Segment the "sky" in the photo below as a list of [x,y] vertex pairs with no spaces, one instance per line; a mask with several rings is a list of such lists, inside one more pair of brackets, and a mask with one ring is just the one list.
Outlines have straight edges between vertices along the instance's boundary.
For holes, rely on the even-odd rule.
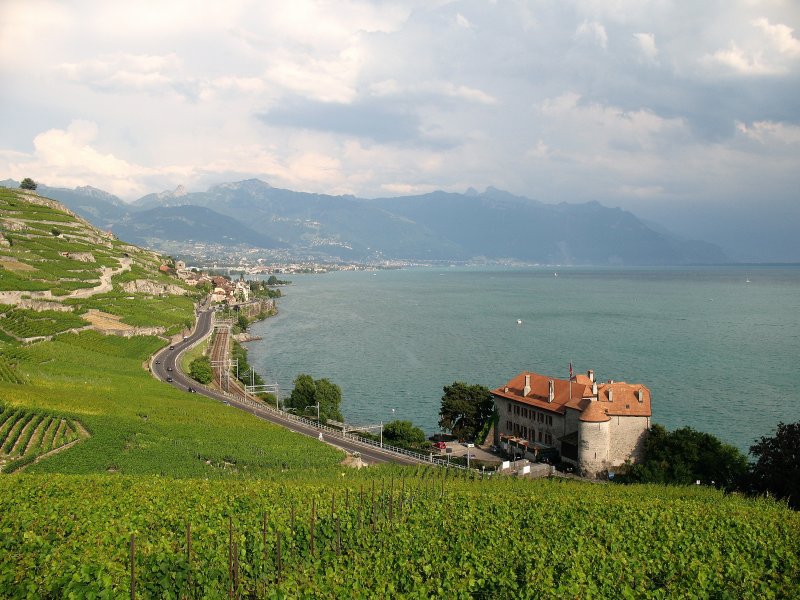
[[50,186],[95,186],[128,200],[181,185],[196,192],[218,183],[256,177],[280,188],[368,198],[495,187],[548,203],[597,201],[629,210],[681,235],[717,242],[735,258],[746,260],[800,260],[800,3],[796,0],[605,0],[559,1],[473,0],[189,1],[149,2],[0,0],[0,179],[31,177]]

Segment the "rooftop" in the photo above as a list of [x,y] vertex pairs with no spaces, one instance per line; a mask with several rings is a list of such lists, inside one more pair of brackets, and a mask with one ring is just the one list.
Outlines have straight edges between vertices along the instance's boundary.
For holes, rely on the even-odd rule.
[[[492,391],[493,395],[549,412],[564,414],[569,408],[581,412],[581,420],[593,422],[607,421],[613,416],[652,416],[650,391],[645,385],[611,381],[601,383],[593,380],[593,373],[579,374],[570,379],[559,379],[532,372],[522,372],[504,385]],[[525,394],[526,378],[530,389]],[[552,400],[550,396],[550,385],[552,381]]]

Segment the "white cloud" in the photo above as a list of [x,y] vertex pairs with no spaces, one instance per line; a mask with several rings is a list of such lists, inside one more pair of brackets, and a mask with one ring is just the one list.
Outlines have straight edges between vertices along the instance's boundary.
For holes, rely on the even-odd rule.
[[656,45],[654,33],[634,33],[633,36],[637,42],[641,52],[647,61],[653,62],[657,59],[658,53],[658,49]]
[[461,14],[459,12],[456,16],[455,21],[457,26],[466,29],[471,29],[472,25],[468,19]]
[[588,39],[602,48],[607,48],[608,42],[608,36],[605,28],[601,23],[595,22],[583,21],[578,27],[575,33],[575,36],[580,39]]
[[800,57],[800,41],[792,35],[795,30],[783,24],[771,25],[768,19],[762,17],[754,21],[753,25],[762,30],[768,37],[776,49],[781,53],[793,58]]
[[111,91],[137,91],[163,89],[175,79],[176,73],[180,66],[180,61],[174,53],[166,55],[142,55],[122,53],[104,56],[78,63],[63,63],[57,66],[55,70],[73,82],[86,84],[95,88]]
[[776,144],[781,145],[800,145],[800,126],[791,124],[769,121],[757,121],[748,125],[743,122],[736,122],[737,130],[751,140],[756,141],[764,145]]
[[800,55],[800,41],[793,36],[794,29],[783,24],[772,25],[768,19],[763,17],[751,21],[750,26],[757,32],[746,32],[739,41],[731,40],[726,48],[720,49],[705,57],[705,61],[711,64],[715,63],[726,67],[742,75],[781,75],[789,72]]

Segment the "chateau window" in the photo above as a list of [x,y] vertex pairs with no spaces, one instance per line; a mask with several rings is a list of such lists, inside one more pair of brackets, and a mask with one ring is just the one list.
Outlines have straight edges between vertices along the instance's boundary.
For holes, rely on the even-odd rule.
[[548,425],[552,426],[553,422],[552,416],[547,415],[547,425]]
[[538,432],[538,441],[541,442],[542,442],[542,436],[543,438],[542,432],[540,429]]

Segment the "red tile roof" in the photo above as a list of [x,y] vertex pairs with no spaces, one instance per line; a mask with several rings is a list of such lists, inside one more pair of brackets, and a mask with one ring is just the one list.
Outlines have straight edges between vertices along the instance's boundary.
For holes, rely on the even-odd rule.
[[[652,415],[649,389],[641,384],[630,384],[623,382],[597,383],[597,396],[595,401],[591,382],[588,376],[579,374],[572,381],[553,378],[531,372],[523,372],[511,379],[507,384],[492,391],[495,396],[504,398],[542,410],[560,414],[564,414],[568,408],[582,412],[581,420],[591,420],[597,422],[597,418],[603,416],[600,421],[608,420],[612,416],[644,416],[648,417]],[[526,375],[530,377],[530,393],[523,395]],[[554,393],[552,402],[549,401],[549,381],[553,382]],[[602,408],[596,409],[586,412],[590,406],[596,404]]]

